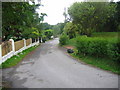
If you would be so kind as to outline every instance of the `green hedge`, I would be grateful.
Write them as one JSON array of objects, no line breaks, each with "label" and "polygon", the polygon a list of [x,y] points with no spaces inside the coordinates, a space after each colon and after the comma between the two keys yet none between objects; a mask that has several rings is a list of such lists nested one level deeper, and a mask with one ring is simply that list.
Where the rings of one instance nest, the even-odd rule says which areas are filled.
[{"label": "green hedge", "polygon": [[118,60],[116,61],[120,60],[120,49],[119,47],[120,43],[118,42],[114,39],[109,39],[97,37],[92,38],[94,37],[79,36],[81,37],[77,37],[76,40],[76,47],[78,50],[79,55],[81,53],[87,55],[99,57],[104,57],[109,58],[113,60]]},{"label": "green hedge", "polygon": [[120,42],[109,42],[107,45],[107,56],[112,59],[114,60],[118,60],[117,61],[119,60],[120,63]]},{"label": "green hedge", "polygon": [[69,39],[69,37],[65,34],[63,34],[60,36],[60,40],[58,41],[60,41],[60,45],[66,45]]}]

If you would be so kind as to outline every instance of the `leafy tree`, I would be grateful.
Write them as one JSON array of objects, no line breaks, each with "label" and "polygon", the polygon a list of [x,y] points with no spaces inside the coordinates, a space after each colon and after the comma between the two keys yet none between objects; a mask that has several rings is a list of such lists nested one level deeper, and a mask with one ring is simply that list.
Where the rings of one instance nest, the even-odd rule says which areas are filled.
[{"label": "leafy tree", "polygon": [[61,33],[63,34],[61,35],[59,41],[61,46],[64,45],[66,45],[67,44],[69,39],[68,35],[64,34],[66,33]]},{"label": "leafy tree", "polygon": [[55,25],[53,25],[52,30],[53,28],[53,33],[54,37],[58,37],[56,36],[59,35],[63,32],[63,29],[65,25],[65,23],[59,23]]},{"label": "leafy tree", "polygon": [[41,17],[43,18],[46,15],[44,14],[43,13],[40,18],[37,12],[36,14],[36,9],[40,6],[42,5],[38,4],[34,4],[34,2],[31,6],[28,2],[3,2],[2,5],[2,27],[3,41],[12,38],[15,40],[18,40],[24,38],[35,38],[39,36],[37,34],[36,36],[33,32],[37,31],[36,30],[31,28],[35,28],[39,29],[40,27],[40,25]]},{"label": "leafy tree", "polygon": [[47,15],[46,13],[41,13],[41,15],[39,19],[39,20],[43,22],[44,20],[44,16],[48,16]]},{"label": "leafy tree", "polygon": [[64,28],[64,32],[68,35],[70,39],[76,37],[76,36],[78,32],[77,30],[78,30],[77,26],[71,22],[70,22],[66,23],[66,24]]},{"label": "leafy tree", "polygon": [[[120,30],[119,26],[120,28],[120,1],[117,2],[116,3],[114,2],[110,3],[112,4],[116,4],[116,12],[114,16],[114,17],[111,18],[111,22],[107,22],[110,24],[113,24],[111,25],[112,27],[110,28],[117,31],[120,31],[119,28]],[[111,31],[112,31],[113,30],[111,30]]]},{"label": "leafy tree", "polygon": [[42,23],[42,28],[43,30],[52,29],[52,25],[51,25],[47,23]]},{"label": "leafy tree", "polygon": [[89,36],[91,36],[91,33],[94,31],[99,31],[97,30],[102,29],[103,25],[105,24],[107,20],[113,16],[114,16],[116,5],[114,4],[110,4],[107,2],[81,2],[83,3],[79,2],[74,3],[72,6],[69,7],[68,12],[70,16],[73,20],[73,23],[77,24],[78,28],[79,26],[81,30],[81,33],[83,33]]},{"label": "leafy tree", "polygon": [[118,2],[117,3],[117,8],[116,6],[117,13],[116,14],[117,18],[117,22],[120,27],[120,1]]},{"label": "leafy tree", "polygon": [[53,34],[53,30],[51,29],[47,29],[49,30],[42,30],[42,38],[45,39],[51,39],[51,37]]}]

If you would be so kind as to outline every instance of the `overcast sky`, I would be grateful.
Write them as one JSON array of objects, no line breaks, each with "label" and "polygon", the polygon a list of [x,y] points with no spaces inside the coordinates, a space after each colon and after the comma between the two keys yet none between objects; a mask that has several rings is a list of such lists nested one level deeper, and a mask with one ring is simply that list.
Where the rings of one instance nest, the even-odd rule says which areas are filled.
[{"label": "overcast sky", "polygon": [[85,0],[42,0],[41,2],[44,6],[39,8],[41,9],[37,12],[42,13],[40,12],[45,13],[48,15],[48,16],[44,18],[44,22],[46,22],[52,25],[54,25],[61,22],[64,22],[64,15],[63,17],[64,8],[67,8],[75,2],[80,2]]},{"label": "overcast sky", "polygon": [[37,12],[39,12],[46,13],[48,16],[44,18],[44,22],[46,22],[52,25],[54,25],[60,22],[64,22],[64,18],[63,14],[65,6],[67,8],[68,7],[72,4],[77,1],[84,1],[82,0],[42,0],[41,2],[44,6],[39,8],[41,9]]}]

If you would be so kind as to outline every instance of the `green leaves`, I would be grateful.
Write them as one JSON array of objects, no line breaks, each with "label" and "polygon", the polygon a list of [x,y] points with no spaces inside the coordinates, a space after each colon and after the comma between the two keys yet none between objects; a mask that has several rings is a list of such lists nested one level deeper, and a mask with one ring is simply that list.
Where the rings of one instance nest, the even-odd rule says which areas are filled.
[{"label": "green leaves", "polygon": [[69,22],[67,23],[66,24],[64,28],[64,32],[68,35],[70,39],[76,37],[76,34],[79,32],[77,31],[78,29],[76,25],[70,22]]},{"label": "green leaves", "polygon": [[66,45],[69,39],[69,37],[65,34],[63,34],[60,36],[60,40],[58,41],[60,41],[60,45]]},{"label": "green leaves", "polygon": [[82,29],[81,31],[89,36],[90,36],[90,35],[92,32],[97,30],[98,32],[101,26],[102,28],[103,26],[109,19],[110,18],[114,16],[112,15],[114,15],[116,11],[115,8],[116,10],[116,6],[115,4],[111,4],[107,2],[77,2],[75,3],[71,6],[69,7],[68,12],[71,18],[73,19],[73,23],[78,24],[80,25]]},{"label": "green leaves", "polygon": [[81,37],[77,37],[76,40],[76,46],[78,50],[79,53],[82,53],[86,55],[94,56],[99,57],[103,57],[118,61],[119,61],[120,57],[119,53],[120,47],[119,49],[120,42],[117,42],[116,39],[111,39],[110,41],[110,38],[106,38],[94,37],[95,38],[90,37],[80,36]]},{"label": "green leaves", "polygon": [[33,32],[31,32],[37,36],[37,37],[41,35],[40,34],[37,28],[33,27],[32,28]]},{"label": "green leaves", "polygon": [[[36,9],[41,5],[36,4],[38,5],[32,4],[31,6],[29,3],[25,2],[3,2],[2,5],[2,17],[3,15],[2,19],[3,23],[2,28],[3,26],[3,33],[2,31],[3,37],[3,41],[12,38],[10,37],[15,37],[16,39],[17,40],[23,38],[35,38],[39,36],[40,30],[39,32],[40,27],[38,26],[40,26],[40,22],[41,20],[38,14],[37,12],[36,14]],[[41,14],[41,16],[44,16],[47,14]],[[44,17],[42,17],[43,20]],[[34,30],[33,28],[34,26]]]}]

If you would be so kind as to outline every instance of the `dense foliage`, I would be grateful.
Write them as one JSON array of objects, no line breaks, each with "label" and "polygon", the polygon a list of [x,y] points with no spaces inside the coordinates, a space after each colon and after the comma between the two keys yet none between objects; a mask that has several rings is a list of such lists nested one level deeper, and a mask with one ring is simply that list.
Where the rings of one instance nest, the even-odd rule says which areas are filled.
[{"label": "dense foliage", "polygon": [[3,41],[7,40],[11,38],[15,39],[13,40],[18,40],[24,38],[35,38],[39,37],[40,29],[40,21],[44,19],[42,18],[46,15],[42,13],[41,14],[40,18],[38,14],[36,11],[37,8],[39,8],[40,4],[35,4],[34,2],[31,6],[28,2],[3,2],[2,5],[2,35]]},{"label": "dense foliage", "polygon": [[[120,47],[119,49],[120,43],[118,39],[118,32],[120,29],[120,2],[76,2],[68,8],[68,13],[71,19],[71,21],[67,22],[64,28],[63,34],[64,32],[67,36],[64,36],[64,39],[68,39],[66,38],[69,37],[69,39],[67,45],[77,46],[76,47],[76,48],[78,51],[78,55],[82,54],[86,56],[90,56],[100,58],[107,58],[111,60],[119,61],[120,59]],[[63,39],[63,35],[60,37],[60,43],[62,42],[61,38],[62,37]]]},{"label": "dense foliage", "polygon": [[53,30],[51,29],[47,29],[49,30],[42,30],[42,38],[47,40],[51,39],[51,36],[53,36]]},{"label": "dense foliage", "polygon": [[[63,31],[63,29],[65,24],[63,23],[58,23],[55,25],[51,25],[47,23],[42,23],[42,28],[43,32],[45,32],[46,31],[47,32],[50,28],[52,31],[52,35],[55,37],[59,36]],[[44,33],[43,33],[43,34],[44,34]]]},{"label": "dense foliage", "polygon": [[53,26],[47,23],[42,23],[42,30],[45,30],[52,29]]},{"label": "dense foliage", "polygon": [[112,19],[116,19],[114,18],[117,12],[116,8],[117,6],[117,4],[116,3],[102,2],[77,2],[75,3],[71,6],[69,7],[68,12],[70,16],[71,19],[72,17],[72,23],[74,23],[73,26],[75,23],[78,28],[78,33],[80,34],[84,34],[88,36],[91,36],[92,33],[96,31],[98,32],[106,30],[103,28],[107,27],[105,28],[109,27],[107,25],[111,20]]},{"label": "dense foliage", "polygon": [[62,34],[60,37],[60,41],[59,39],[60,43],[61,47],[62,45],[66,45],[69,39],[69,38],[66,34]]},{"label": "dense foliage", "polygon": [[109,58],[113,60],[118,60],[116,61],[120,60],[120,53],[119,55],[120,47],[119,49],[120,42],[117,41],[117,39],[113,38],[114,39],[110,38],[105,39],[107,38],[93,37],[95,38],[84,36],[80,36],[82,37],[77,37],[76,40],[76,47],[78,51],[79,55],[81,52],[81,54],[99,57],[104,57]]},{"label": "dense foliage", "polygon": [[69,23],[65,23],[67,24],[65,25],[63,31],[64,29],[64,32],[68,35],[70,39],[76,37],[76,36],[78,32],[77,30],[78,30],[77,26],[71,22],[67,22]]},{"label": "dense foliage", "polygon": [[61,34],[62,34],[64,26],[65,26],[65,23],[59,23],[55,25],[53,25],[52,30],[53,28],[53,33],[54,37],[56,37]]}]

